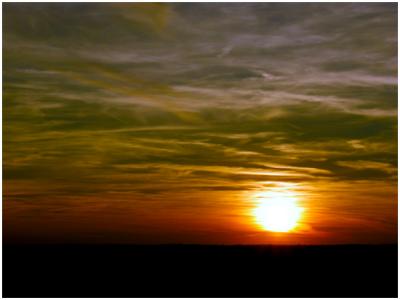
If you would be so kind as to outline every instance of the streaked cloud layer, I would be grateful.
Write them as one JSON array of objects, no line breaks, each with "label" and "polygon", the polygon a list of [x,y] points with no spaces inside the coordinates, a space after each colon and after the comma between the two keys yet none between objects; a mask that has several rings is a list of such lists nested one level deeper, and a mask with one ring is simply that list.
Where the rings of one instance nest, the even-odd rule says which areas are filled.
[{"label": "streaked cloud layer", "polygon": [[18,239],[116,242],[263,243],[277,242],[272,235],[255,230],[248,212],[254,204],[253,195],[260,191],[287,186],[301,194],[307,210],[304,230],[282,242],[308,243],[393,242],[397,237],[397,5],[392,3],[261,3],[255,4],[225,3],[153,4],[5,3],[3,13],[3,164],[5,239]]}]

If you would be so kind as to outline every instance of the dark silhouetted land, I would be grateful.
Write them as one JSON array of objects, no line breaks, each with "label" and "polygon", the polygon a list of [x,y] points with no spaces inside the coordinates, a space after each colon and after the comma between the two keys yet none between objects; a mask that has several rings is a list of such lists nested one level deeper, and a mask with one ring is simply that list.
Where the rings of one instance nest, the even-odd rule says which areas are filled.
[{"label": "dark silhouetted land", "polygon": [[210,246],[188,245],[137,246],[129,245],[3,245],[3,297],[10,297],[398,297],[397,287],[397,245],[366,246],[362,245],[340,246]]}]

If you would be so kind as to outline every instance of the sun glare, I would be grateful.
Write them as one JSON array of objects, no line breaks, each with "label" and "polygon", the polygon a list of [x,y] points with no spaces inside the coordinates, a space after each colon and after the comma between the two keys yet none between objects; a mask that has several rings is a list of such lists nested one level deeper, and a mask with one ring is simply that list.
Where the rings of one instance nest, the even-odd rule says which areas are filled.
[{"label": "sun glare", "polygon": [[298,206],[296,194],[290,191],[270,191],[268,192],[259,193],[257,196],[259,202],[253,213],[257,223],[265,230],[275,232],[289,232],[296,228],[301,217],[304,209]]}]

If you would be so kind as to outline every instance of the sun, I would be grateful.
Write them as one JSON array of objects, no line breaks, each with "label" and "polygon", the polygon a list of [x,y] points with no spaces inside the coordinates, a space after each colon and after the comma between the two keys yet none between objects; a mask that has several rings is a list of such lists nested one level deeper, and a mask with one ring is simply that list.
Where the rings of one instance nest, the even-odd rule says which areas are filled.
[{"label": "sun", "polygon": [[271,191],[258,194],[258,198],[259,202],[253,213],[257,223],[265,230],[275,232],[289,232],[296,228],[301,217],[304,209],[297,204],[297,198],[294,193],[287,191]]}]

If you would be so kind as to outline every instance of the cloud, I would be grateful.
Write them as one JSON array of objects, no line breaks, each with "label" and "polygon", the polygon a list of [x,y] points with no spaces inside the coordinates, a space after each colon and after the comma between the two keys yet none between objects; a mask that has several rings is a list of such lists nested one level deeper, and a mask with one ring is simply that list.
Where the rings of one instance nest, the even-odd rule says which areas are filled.
[{"label": "cloud", "polygon": [[373,161],[367,161],[359,160],[357,161],[339,161],[338,160],[337,165],[341,166],[358,170],[369,169],[376,169],[384,171],[388,173],[393,173],[393,174],[397,172],[397,168],[391,165],[391,164]]}]

